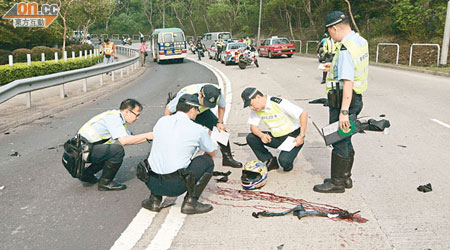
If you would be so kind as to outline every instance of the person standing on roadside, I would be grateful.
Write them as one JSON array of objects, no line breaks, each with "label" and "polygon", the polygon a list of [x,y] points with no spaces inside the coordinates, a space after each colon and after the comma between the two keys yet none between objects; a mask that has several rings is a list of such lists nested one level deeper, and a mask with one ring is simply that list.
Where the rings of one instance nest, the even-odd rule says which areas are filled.
[{"label": "person standing on roadside", "polygon": [[[364,38],[354,32],[351,28],[348,17],[342,11],[334,11],[326,16],[326,29],[333,40],[338,43],[335,56],[332,61],[324,64],[325,68],[324,71],[328,72],[328,76],[326,84],[326,91],[328,95],[329,103],[329,124],[339,121],[339,126],[342,131],[348,131],[350,127],[349,115],[357,116],[361,111],[363,106],[362,93],[368,88],[368,72],[369,60],[368,43]],[[345,192],[345,188],[352,188],[351,172],[355,154],[350,137],[346,137],[345,139],[333,144],[333,148],[331,158],[331,178],[325,179],[323,184],[314,185],[313,191],[325,193],[341,193]],[[335,103],[329,100],[337,100]]]},{"label": "person standing on roadside", "polygon": [[103,43],[101,48],[104,55],[104,63],[106,64],[113,63],[115,58],[117,59],[117,51],[114,43],[112,42],[107,38],[106,38]]},{"label": "person standing on roadside", "polygon": [[203,47],[200,40],[198,42],[197,40],[196,48],[198,56],[198,60],[202,60],[201,59],[203,52]]},{"label": "person standing on roadside", "polygon": [[141,67],[144,67],[146,58],[148,54],[147,51],[146,44],[145,40],[142,40],[140,45],[139,50],[141,58]]}]

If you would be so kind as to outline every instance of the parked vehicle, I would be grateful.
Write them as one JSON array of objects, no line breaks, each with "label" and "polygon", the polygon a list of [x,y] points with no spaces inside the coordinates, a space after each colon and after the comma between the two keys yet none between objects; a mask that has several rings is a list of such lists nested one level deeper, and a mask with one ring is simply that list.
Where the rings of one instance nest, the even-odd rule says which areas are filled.
[{"label": "parked vehicle", "polygon": [[210,48],[212,45],[214,43],[221,38],[225,41],[231,39],[231,37],[232,37],[230,32],[214,32],[210,33],[204,33],[201,39],[202,44],[207,48]]},{"label": "parked vehicle", "polygon": [[255,54],[256,49],[252,46],[251,46],[249,50],[248,48],[239,55],[239,68],[241,69],[245,69],[246,67],[251,65],[254,64],[257,66],[255,67],[259,67],[258,61],[257,60]]},{"label": "parked vehicle", "polygon": [[160,61],[165,60],[171,60],[173,59],[179,62],[183,62],[184,59],[187,55],[187,44],[183,30],[178,28],[166,28],[164,29],[155,29],[152,35],[151,43],[152,51],[152,55],[153,61],[160,63]]},{"label": "parked vehicle", "polygon": [[221,52],[220,57],[220,61],[226,65],[235,64],[239,63],[239,55],[246,49],[247,45],[246,43],[240,42],[228,42],[224,51]]},{"label": "parked vehicle", "polygon": [[272,58],[276,56],[287,55],[287,57],[292,57],[292,56],[295,52],[295,45],[290,42],[287,38],[274,36],[272,37],[264,40],[264,42],[259,46],[258,51],[259,56],[267,56],[270,58]]},{"label": "parked vehicle", "polygon": [[214,59],[216,58],[216,54],[218,53],[217,43],[215,41],[210,47],[209,46],[207,50],[208,54],[208,58],[210,59]]}]

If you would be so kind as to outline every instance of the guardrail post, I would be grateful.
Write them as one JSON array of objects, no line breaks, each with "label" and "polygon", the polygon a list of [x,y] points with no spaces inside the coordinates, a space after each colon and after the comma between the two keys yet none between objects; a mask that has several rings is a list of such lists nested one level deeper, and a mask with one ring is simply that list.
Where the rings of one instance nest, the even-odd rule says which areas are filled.
[{"label": "guardrail post", "polygon": [[89,50],[89,57],[92,58],[92,50]]},{"label": "guardrail post", "polygon": [[79,51],[79,58],[82,59],[82,51]]},{"label": "guardrail post", "polygon": [[121,68],[120,71],[121,78],[123,78],[123,68]]},{"label": "guardrail post", "polygon": [[25,94],[26,98],[26,106],[27,108],[31,108],[31,92],[28,92]]},{"label": "guardrail post", "polygon": [[129,67],[126,67],[126,71],[128,77],[129,75]]},{"label": "guardrail post", "polygon": [[12,66],[13,66],[13,56],[11,55],[8,56],[9,61],[9,65]]},{"label": "guardrail post", "polygon": [[31,64],[31,55],[29,54],[27,54],[27,65],[30,66]]},{"label": "guardrail post", "polygon": [[58,54],[59,53],[55,52],[55,62],[58,62]]},{"label": "guardrail post", "polygon": [[72,60],[75,60],[75,53],[76,52],[72,51]]},{"label": "guardrail post", "polygon": [[41,53],[41,62],[43,62],[44,64],[45,60],[45,53]]},{"label": "guardrail post", "polygon": [[110,72],[112,73],[112,80],[114,83],[115,79],[115,72],[114,71]]},{"label": "guardrail post", "polygon": [[102,87],[103,83],[103,74],[100,74],[100,84]]},{"label": "guardrail post", "polygon": [[64,53],[63,56],[65,63],[67,60],[67,51],[62,52]]},{"label": "guardrail post", "polygon": [[66,97],[65,92],[64,84],[63,84],[61,85],[60,86],[60,98],[63,99]]},{"label": "guardrail post", "polygon": [[84,54],[85,59],[87,59],[87,49],[86,51],[85,49]]},{"label": "guardrail post", "polygon": [[83,92],[87,92],[87,78],[85,78],[83,82]]}]

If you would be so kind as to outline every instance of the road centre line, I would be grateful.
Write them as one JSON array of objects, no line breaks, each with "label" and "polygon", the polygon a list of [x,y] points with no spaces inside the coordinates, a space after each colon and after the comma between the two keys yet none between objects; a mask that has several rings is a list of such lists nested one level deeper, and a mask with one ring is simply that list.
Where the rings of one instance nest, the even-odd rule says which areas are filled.
[{"label": "road centre line", "polygon": [[433,121],[447,128],[450,128],[450,125],[447,124],[443,122],[436,119],[430,119]]},{"label": "road centre line", "polygon": [[131,249],[139,240],[142,236],[146,230],[151,224],[154,218],[157,213],[148,210],[143,208],[142,207],[135,217],[111,248],[111,250],[118,250]]},{"label": "road centre line", "polygon": [[[160,228],[147,249],[165,249],[169,249],[174,239],[183,225],[186,215],[180,212],[182,199],[178,199],[177,197],[177,205],[169,207],[169,212]],[[128,250],[133,248],[142,237],[146,230],[151,224],[154,218],[157,213],[141,208],[139,212],[121,235],[116,241],[110,250]],[[231,83],[224,73],[213,66],[205,63],[196,61],[188,58],[187,59],[200,64],[206,67],[215,75],[218,80],[219,86],[223,91],[224,87],[224,81],[226,85],[226,112],[224,118],[224,122],[226,122],[231,108],[232,97],[231,92]]]}]

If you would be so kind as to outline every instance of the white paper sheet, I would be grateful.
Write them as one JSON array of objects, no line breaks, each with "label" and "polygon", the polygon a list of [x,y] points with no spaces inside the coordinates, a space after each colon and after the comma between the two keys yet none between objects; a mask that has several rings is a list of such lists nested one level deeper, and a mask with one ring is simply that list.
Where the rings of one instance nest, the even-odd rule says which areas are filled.
[{"label": "white paper sheet", "polygon": [[218,127],[214,127],[212,132],[211,135],[211,139],[214,141],[221,143],[221,144],[226,145],[228,144],[229,137],[229,133],[228,133],[224,131],[220,131],[216,128]]},{"label": "white paper sheet", "polygon": [[318,67],[319,70],[324,70],[325,68],[324,64],[319,64]]},{"label": "white paper sheet", "polygon": [[288,136],[285,140],[278,148],[278,149],[282,151],[286,151],[288,152],[292,150],[296,145],[295,138],[290,136]]}]

